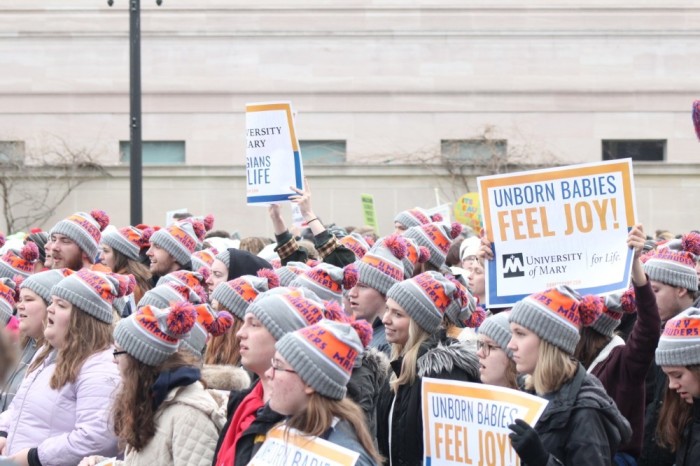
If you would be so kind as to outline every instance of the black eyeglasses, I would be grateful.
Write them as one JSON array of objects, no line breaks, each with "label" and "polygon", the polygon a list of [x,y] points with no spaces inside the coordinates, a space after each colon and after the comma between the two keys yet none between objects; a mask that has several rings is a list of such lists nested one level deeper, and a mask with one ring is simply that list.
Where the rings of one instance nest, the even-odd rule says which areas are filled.
[{"label": "black eyeglasses", "polygon": [[500,349],[500,347],[499,346],[491,345],[486,342],[481,340],[477,340],[477,351],[480,350],[483,352],[484,357],[488,357],[492,349]]},{"label": "black eyeglasses", "polygon": [[128,352],[123,350],[120,351],[115,349],[113,352],[113,356],[115,360],[116,360],[119,355],[125,354]]},{"label": "black eyeglasses", "polygon": [[271,360],[271,367],[273,370],[273,376],[275,371],[281,371],[291,373],[297,373],[294,370],[281,367],[280,366],[280,362],[273,358]]}]

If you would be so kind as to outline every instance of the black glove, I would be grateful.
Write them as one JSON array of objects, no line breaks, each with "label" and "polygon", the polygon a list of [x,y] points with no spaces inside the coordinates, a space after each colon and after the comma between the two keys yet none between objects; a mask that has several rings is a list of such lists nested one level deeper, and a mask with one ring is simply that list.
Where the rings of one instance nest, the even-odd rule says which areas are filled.
[{"label": "black glove", "polygon": [[516,419],[514,424],[508,426],[512,433],[509,434],[512,446],[519,456],[523,463],[529,466],[546,466],[549,459],[549,454],[544,447],[538,434],[531,426],[521,419]]}]

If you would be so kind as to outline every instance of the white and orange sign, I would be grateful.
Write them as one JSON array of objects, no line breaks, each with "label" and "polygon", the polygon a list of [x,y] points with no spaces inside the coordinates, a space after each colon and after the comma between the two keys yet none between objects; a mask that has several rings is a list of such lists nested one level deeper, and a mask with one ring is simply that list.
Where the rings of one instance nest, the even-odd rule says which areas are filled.
[{"label": "white and orange sign", "polygon": [[304,465],[345,466],[354,466],[360,454],[320,438],[301,435],[298,431],[278,426],[268,432],[265,441],[251,461],[248,466],[281,466]]},{"label": "white and orange sign", "polygon": [[570,286],[583,294],[608,294],[628,288],[633,252],[626,244],[627,234],[636,221],[633,177],[631,159],[483,177],[478,178],[480,199],[485,229],[493,247],[494,259],[486,263],[486,305],[492,307],[508,307],[526,296],[561,284]]},{"label": "white and orange sign", "polygon": [[520,465],[520,460],[510,443],[508,425],[513,423],[517,419],[522,419],[533,427],[547,406],[547,400],[519,391],[495,386],[441,379],[423,378],[422,383],[422,402],[424,453],[424,466],[484,465],[497,466],[513,466]]},{"label": "white and orange sign", "polygon": [[290,102],[246,104],[246,152],[247,198],[248,205],[277,203],[288,200],[289,196],[295,194],[290,188],[290,185],[303,190],[303,173],[302,160],[294,124],[293,111]]}]

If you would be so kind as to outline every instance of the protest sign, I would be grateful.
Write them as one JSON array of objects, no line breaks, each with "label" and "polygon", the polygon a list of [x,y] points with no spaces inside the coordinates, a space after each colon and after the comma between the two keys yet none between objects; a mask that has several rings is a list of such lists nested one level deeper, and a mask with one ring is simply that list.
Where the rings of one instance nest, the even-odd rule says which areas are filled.
[{"label": "protest sign", "polygon": [[376,216],[376,212],[374,204],[374,199],[372,195],[368,194],[361,194],[361,198],[363,213],[364,224],[374,229],[375,233],[378,233],[378,230]]},{"label": "protest sign", "polygon": [[288,200],[289,196],[296,194],[288,188],[292,186],[303,190],[303,172],[301,155],[294,125],[291,102],[246,104],[246,139],[247,205],[276,203]]},{"label": "protest sign", "polygon": [[424,466],[479,465],[502,466],[515,466],[521,463],[510,443],[508,425],[513,423],[517,419],[522,419],[533,427],[549,402],[545,399],[519,391],[496,386],[442,379],[423,378],[422,383],[422,406],[424,449]]},{"label": "protest sign", "polygon": [[456,221],[469,227],[477,234],[480,234],[482,219],[479,198],[479,194],[476,192],[471,192],[463,195],[456,201],[454,208],[454,213]]},{"label": "protest sign", "polygon": [[248,464],[250,466],[274,466],[311,465],[338,466],[354,466],[360,454],[320,438],[305,436],[293,429],[285,430],[281,425],[269,431],[264,442],[256,454]]},{"label": "protest sign", "polygon": [[636,217],[631,159],[539,170],[478,178],[480,199],[486,232],[493,248],[494,259],[486,263],[486,304],[491,307],[507,307],[528,295],[561,284],[570,286],[582,294],[606,294],[624,290],[628,288],[633,252],[626,244],[628,232],[634,226]]}]

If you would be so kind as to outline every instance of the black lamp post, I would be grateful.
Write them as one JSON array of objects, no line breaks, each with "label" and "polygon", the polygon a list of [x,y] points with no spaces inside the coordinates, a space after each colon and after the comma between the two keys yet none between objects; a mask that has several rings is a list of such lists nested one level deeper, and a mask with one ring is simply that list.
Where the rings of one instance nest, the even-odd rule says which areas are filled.
[{"label": "black lamp post", "polygon": [[[130,0],[130,28],[129,32],[130,50],[130,221],[132,226],[142,223],[143,212],[142,205],[142,128],[141,91],[141,67],[140,44],[140,0]],[[113,6],[114,0],[107,0],[109,6]],[[155,0],[158,6],[162,5],[162,0]]]}]

